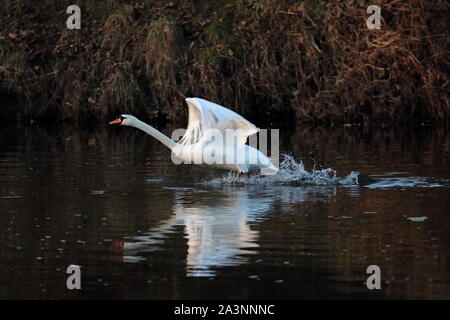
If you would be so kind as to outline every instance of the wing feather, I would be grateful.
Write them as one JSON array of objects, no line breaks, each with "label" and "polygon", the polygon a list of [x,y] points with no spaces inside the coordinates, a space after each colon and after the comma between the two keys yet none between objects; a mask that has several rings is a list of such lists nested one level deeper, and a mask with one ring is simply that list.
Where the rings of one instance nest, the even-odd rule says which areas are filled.
[{"label": "wing feather", "polygon": [[221,130],[225,133],[227,129],[235,130],[237,136],[238,146],[246,143],[248,136],[255,134],[260,130],[257,127],[247,120],[233,111],[224,107],[200,98],[188,98],[186,99],[189,110],[189,122],[185,134],[179,143],[185,145],[194,144],[198,142],[204,137],[205,133],[208,129],[217,129]]}]

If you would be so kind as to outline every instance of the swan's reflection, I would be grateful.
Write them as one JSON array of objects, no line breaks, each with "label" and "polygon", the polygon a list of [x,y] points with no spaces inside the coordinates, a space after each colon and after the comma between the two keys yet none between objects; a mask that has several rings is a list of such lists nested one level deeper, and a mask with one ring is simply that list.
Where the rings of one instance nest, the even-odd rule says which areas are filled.
[{"label": "swan's reflection", "polygon": [[[262,220],[272,207],[273,201],[293,203],[303,201],[312,190],[298,187],[292,188],[283,187],[278,189],[252,188],[246,188],[231,187],[209,190],[171,188],[174,192],[173,216],[167,220],[149,231],[146,235],[133,237],[123,244],[124,262],[134,262],[144,259],[141,255],[145,252],[161,249],[164,239],[174,232],[176,226],[184,226],[188,246],[186,262],[186,268],[187,276],[215,276],[214,268],[218,266],[230,266],[242,264],[247,261],[247,256],[257,252],[259,235],[258,231],[252,229],[253,224]],[[334,192],[329,189],[319,191],[328,195],[323,199],[329,199]]]}]

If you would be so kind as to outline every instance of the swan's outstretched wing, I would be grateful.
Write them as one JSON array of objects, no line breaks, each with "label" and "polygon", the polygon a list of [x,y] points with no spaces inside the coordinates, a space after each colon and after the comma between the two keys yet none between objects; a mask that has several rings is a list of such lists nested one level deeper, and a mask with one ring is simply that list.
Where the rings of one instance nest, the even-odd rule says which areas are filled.
[{"label": "swan's outstretched wing", "polygon": [[238,144],[244,144],[249,136],[258,132],[259,130],[257,127],[241,116],[234,112],[224,107],[200,98],[188,98],[186,99],[189,110],[189,122],[185,134],[179,143],[185,145],[194,144],[201,140],[205,133],[209,129],[218,129],[225,132],[228,129],[233,129],[238,135]]}]

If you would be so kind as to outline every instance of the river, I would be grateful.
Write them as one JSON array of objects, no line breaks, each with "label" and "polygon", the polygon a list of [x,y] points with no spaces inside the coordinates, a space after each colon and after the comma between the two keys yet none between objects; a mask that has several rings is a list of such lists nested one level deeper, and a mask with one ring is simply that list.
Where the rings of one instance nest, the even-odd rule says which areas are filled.
[{"label": "river", "polygon": [[[284,161],[278,177],[237,176],[201,167],[173,164],[168,150],[157,141],[134,129],[108,127],[86,130],[69,127],[52,128],[11,126],[0,129],[0,299],[253,299],[441,299],[450,297],[450,135],[446,129],[429,127],[414,129],[378,129],[364,130],[358,127],[321,128],[303,127],[281,129],[281,149]],[[67,290],[68,265],[78,265],[81,269],[81,290]],[[365,271],[369,265],[379,266],[381,273],[381,289],[369,290],[365,283],[370,274]],[[372,178],[370,183],[357,184],[354,177],[356,171]]]}]

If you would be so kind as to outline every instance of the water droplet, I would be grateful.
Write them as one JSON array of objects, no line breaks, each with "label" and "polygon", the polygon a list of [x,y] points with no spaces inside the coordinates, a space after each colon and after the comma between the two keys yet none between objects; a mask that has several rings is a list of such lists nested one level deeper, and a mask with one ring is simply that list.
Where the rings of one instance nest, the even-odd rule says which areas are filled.
[{"label": "water droplet", "polygon": [[91,194],[96,195],[101,195],[105,194],[106,190],[91,190]]},{"label": "water droplet", "polygon": [[415,222],[422,222],[428,219],[428,217],[427,216],[424,216],[420,217],[408,217],[407,220]]}]

